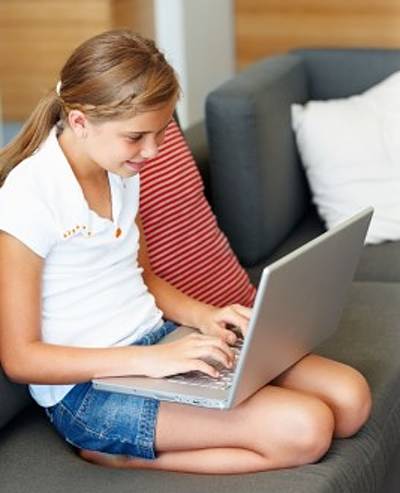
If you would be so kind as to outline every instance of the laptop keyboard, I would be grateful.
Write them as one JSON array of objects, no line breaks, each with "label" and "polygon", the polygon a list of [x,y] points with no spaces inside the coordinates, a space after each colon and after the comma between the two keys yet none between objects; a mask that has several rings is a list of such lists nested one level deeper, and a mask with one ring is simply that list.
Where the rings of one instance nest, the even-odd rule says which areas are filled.
[{"label": "laptop keyboard", "polygon": [[234,354],[234,365],[229,369],[225,367],[220,363],[213,361],[212,366],[218,370],[220,374],[219,378],[212,377],[199,371],[194,371],[167,377],[168,381],[175,383],[191,385],[223,390],[230,388],[232,384],[237,362],[243,345],[243,339],[238,337],[235,345],[231,346],[231,348]]}]

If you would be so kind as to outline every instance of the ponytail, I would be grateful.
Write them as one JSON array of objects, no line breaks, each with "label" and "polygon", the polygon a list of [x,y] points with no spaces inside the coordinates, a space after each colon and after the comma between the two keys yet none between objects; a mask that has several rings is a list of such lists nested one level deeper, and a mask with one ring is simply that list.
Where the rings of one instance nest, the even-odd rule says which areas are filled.
[{"label": "ponytail", "polygon": [[0,187],[2,186],[7,176],[15,166],[35,152],[49,134],[51,129],[58,121],[61,117],[62,109],[62,104],[54,89],[42,98],[30,116],[17,136],[8,144],[4,148],[0,149]]}]

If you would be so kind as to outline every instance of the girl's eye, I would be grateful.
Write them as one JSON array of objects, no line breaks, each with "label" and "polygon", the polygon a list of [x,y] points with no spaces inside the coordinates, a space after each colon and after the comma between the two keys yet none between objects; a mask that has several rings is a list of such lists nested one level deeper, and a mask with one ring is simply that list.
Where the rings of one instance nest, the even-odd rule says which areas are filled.
[{"label": "girl's eye", "polygon": [[133,137],[128,137],[128,141],[133,142],[137,142],[141,140],[143,136],[141,135]]}]

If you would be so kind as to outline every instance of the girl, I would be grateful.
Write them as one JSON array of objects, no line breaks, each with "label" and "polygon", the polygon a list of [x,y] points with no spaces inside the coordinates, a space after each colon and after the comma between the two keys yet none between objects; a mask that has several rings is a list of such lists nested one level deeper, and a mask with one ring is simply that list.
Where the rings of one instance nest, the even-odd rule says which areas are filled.
[{"label": "girl", "polygon": [[[44,408],[51,422],[65,439],[77,447],[83,459],[113,467],[144,468],[203,473],[246,473],[315,462],[327,451],[333,437],[347,437],[357,432],[369,416],[371,401],[367,383],[355,369],[311,354],[233,410],[225,411],[197,408],[140,397],[96,391],[89,382],[95,377],[137,374],[158,377],[196,370],[216,377],[217,371],[204,360],[211,358],[228,367],[232,365],[231,345],[237,336],[228,328],[234,325],[245,333],[251,310],[238,304],[221,309],[194,301],[152,273],[138,215],[139,174],[146,161],[156,155],[173,112],[180,90],[174,73],[154,43],[128,31],[110,31],[94,37],[78,47],[63,67],[58,85],[38,105],[18,137],[1,152],[0,181],[0,333],[1,363],[10,380],[29,383],[32,397]],[[199,333],[165,345],[153,344],[176,327],[170,320],[197,328]]]}]

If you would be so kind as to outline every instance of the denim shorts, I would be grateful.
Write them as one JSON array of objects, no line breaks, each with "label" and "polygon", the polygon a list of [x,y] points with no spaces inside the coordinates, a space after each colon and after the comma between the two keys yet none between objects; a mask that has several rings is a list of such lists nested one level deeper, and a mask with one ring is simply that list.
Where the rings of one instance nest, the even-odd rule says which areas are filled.
[{"label": "denim shorts", "polygon": [[[113,392],[102,391],[94,389],[91,383],[78,384],[57,404],[46,409],[46,413],[52,423],[65,440],[77,448],[93,450],[105,453],[116,454],[152,459],[156,457],[154,446],[156,424],[159,407],[159,401],[155,399]],[[153,345],[176,328],[174,323],[167,321],[161,326],[134,343],[134,345]]]}]

